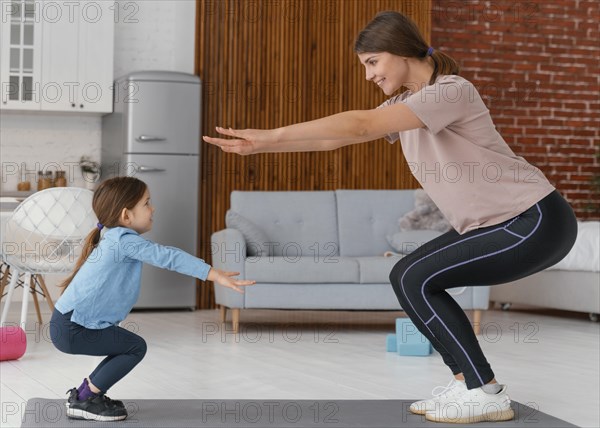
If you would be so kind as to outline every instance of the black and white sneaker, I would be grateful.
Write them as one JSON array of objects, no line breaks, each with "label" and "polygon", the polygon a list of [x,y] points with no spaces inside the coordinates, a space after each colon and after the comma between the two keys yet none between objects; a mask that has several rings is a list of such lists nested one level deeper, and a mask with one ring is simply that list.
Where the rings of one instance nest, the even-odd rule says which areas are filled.
[{"label": "black and white sneaker", "polygon": [[67,410],[70,406],[70,404],[76,401],[77,401],[78,395],[78,393],[77,388],[73,388],[65,392],[70,395],[69,396],[67,400],[66,404]]},{"label": "black and white sneaker", "polygon": [[104,395],[104,396],[107,400],[112,402],[113,403],[118,407],[125,408],[123,401],[119,400],[113,400],[108,397],[109,396]]},{"label": "black and white sneaker", "polygon": [[73,390],[69,390],[70,395],[67,408],[67,417],[74,419],[79,419],[99,421],[118,421],[126,419],[128,414],[122,402],[117,400],[112,400],[103,394],[84,400],[73,399]]}]

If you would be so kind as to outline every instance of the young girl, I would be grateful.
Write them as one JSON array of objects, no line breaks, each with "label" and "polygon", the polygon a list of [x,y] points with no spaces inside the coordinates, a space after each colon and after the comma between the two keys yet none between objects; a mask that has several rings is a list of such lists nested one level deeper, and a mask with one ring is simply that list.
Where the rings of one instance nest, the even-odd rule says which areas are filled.
[{"label": "young girl", "polygon": [[105,395],[106,391],[133,369],[144,357],[147,347],[143,338],[117,325],[127,316],[137,299],[140,290],[142,262],[205,280],[214,281],[242,293],[240,286],[252,285],[254,281],[232,279],[239,273],[218,271],[202,260],[174,247],[163,246],[144,239],[140,235],[152,229],[154,208],[151,204],[149,191],[145,183],[134,177],[118,177],[104,181],[96,190],[93,197],[93,209],[99,221],[97,227],[89,233],[80,258],[72,275],[63,282],[64,292],[56,304],[50,324],[50,333],[53,344],[62,352],[106,357],[79,387],[68,390],[67,415],[72,418],[106,421],[124,420],[128,415],[122,402],[111,400]]},{"label": "young girl", "polygon": [[235,139],[203,137],[206,142],[217,145],[225,151],[244,155],[253,153],[328,150],[385,137],[391,143],[400,139],[403,153],[415,177],[451,223],[453,229],[400,260],[390,272],[390,281],[402,308],[440,354],[454,376],[445,393],[434,398],[413,403],[410,408],[412,412],[425,415],[429,421],[462,423],[509,420],[514,417],[505,385],[498,384],[464,312],[446,290],[453,287],[501,284],[525,277],[555,264],[569,252],[576,238],[577,226],[573,210],[542,173],[513,152],[497,131],[485,105],[473,84],[458,75],[459,67],[453,59],[429,46],[411,20],[397,12],[381,12],[359,34],[355,43],[355,51],[366,70],[366,79],[377,85],[387,95],[392,95],[402,87],[409,89],[389,99],[375,110],[349,111],[312,121],[270,130],[236,130],[217,127],[218,132]]}]

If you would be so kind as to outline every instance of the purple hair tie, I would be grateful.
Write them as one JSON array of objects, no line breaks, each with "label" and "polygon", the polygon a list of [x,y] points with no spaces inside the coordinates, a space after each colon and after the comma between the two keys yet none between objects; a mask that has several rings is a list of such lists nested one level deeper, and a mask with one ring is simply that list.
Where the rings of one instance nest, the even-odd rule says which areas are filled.
[{"label": "purple hair tie", "polygon": [[104,228],[104,225],[100,224],[102,223],[97,223],[97,226],[100,231]]},{"label": "purple hair tie", "polygon": [[434,48],[433,47],[429,47],[427,51],[426,57],[427,56],[431,56],[434,51]]}]

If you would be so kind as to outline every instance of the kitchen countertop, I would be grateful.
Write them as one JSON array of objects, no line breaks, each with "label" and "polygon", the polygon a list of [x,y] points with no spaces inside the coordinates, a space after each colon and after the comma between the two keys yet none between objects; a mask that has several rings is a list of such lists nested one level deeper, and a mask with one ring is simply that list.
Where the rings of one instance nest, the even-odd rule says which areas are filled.
[{"label": "kitchen countertop", "polygon": [[0,197],[23,198],[21,199],[23,199],[35,193],[36,192],[32,190],[28,191],[9,191],[1,190],[0,193]]},{"label": "kitchen countertop", "polygon": [[[0,255],[3,251],[2,242],[4,238],[5,228],[5,226],[8,220],[12,215],[12,210],[13,212],[14,208],[9,210],[9,209],[5,210],[3,207],[2,209],[0,209]],[[2,203],[0,203],[0,207],[1,207]]]},{"label": "kitchen countertop", "polygon": [[4,192],[0,193],[0,211],[12,211],[25,199],[35,192],[20,192],[14,191],[16,192]]},{"label": "kitchen countertop", "polygon": [[37,192],[36,190],[24,191],[8,191],[2,190],[0,193],[0,211],[13,211],[23,200]]}]

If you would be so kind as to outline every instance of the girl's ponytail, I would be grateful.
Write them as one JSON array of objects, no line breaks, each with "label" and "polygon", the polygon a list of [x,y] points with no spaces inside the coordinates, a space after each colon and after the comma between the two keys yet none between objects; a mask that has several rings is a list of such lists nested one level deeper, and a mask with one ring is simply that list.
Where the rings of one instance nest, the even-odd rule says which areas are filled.
[{"label": "girl's ponytail", "polygon": [[62,290],[61,294],[63,293],[71,282],[91,253],[97,246],[100,240],[100,236],[101,232],[100,228],[96,227],[89,233],[84,241],[82,251],[74,269],[71,275],[58,285]]},{"label": "girl's ponytail", "polygon": [[86,261],[92,252],[98,245],[100,241],[101,229],[105,227],[111,228],[120,226],[120,216],[123,209],[133,209],[138,202],[142,199],[147,188],[146,184],[142,181],[134,177],[125,176],[123,177],[115,177],[102,182],[95,191],[92,202],[92,207],[99,221],[98,226],[91,231],[87,236],[84,242],[81,254],[71,275],[60,284],[63,293],[72,281],[82,266]]}]

